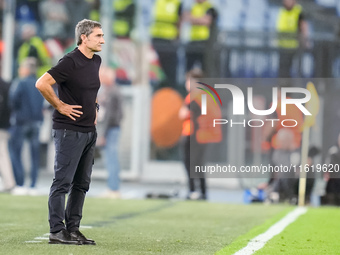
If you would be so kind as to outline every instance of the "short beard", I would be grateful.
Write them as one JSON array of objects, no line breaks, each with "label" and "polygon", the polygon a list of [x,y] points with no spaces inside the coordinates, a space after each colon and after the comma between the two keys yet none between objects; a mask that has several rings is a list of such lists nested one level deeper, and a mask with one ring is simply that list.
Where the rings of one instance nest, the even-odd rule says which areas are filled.
[{"label": "short beard", "polygon": [[98,50],[93,48],[90,48],[92,52],[100,52],[101,50],[102,49]]}]

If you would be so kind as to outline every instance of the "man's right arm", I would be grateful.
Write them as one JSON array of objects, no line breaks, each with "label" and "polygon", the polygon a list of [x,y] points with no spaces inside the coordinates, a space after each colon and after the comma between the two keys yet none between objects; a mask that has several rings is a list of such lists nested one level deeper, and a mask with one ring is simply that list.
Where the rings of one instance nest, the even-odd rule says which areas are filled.
[{"label": "man's right arm", "polygon": [[73,120],[76,121],[75,117],[80,117],[83,113],[76,109],[80,109],[83,107],[79,105],[69,105],[61,101],[57,96],[54,91],[52,87],[56,82],[54,78],[48,73],[46,73],[38,79],[36,83],[36,87],[47,101],[60,113],[63,115],[67,116]]}]

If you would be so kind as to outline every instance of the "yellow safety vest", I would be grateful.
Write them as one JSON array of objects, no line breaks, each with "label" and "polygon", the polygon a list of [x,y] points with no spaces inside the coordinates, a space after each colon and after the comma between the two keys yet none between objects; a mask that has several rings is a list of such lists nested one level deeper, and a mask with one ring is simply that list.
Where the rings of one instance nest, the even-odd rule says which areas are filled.
[{"label": "yellow safety vest", "polygon": [[[280,33],[287,33],[287,37],[297,35],[299,27],[299,17],[302,11],[302,7],[300,5],[296,5],[290,10],[288,10],[284,8],[281,9],[278,18],[277,27],[277,31]],[[279,42],[279,46],[285,48],[297,48],[299,44],[297,39],[292,38],[290,39],[280,39]]]},{"label": "yellow safety vest", "polygon": [[94,9],[90,11],[90,16],[89,14],[90,19],[94,21],[98,21],[99,23],[100,19],[100,12],[97,10]]},{"label": "yellow safety vest", "polygon": [[[121,17],[115,17],[115,19],[113,23],[113,29],[114,35],[123,36],[129,36],[130,29],[131,29],[128,21],[125,19]],[[127,9],[129,5],[130,5],[134,2],[131,0],[116,0],[113,2],[113,6],[115,13],[120,12],[122,12]]]},{"label": "yellow safety vest", "polygon": [[[191,41],[201,41],[208,40],[210,35],[210,29],[208,26],[200,25],[193,25],[191,28]],[[212,4],[208,1],[206,1],[202,3],[195,3],[192,8],[191,11],[191,15],[196,18],[199,18],[204,17],[209,9],[212,8]]]},{"label": "yellow safety vest", "polygon": [[178,37],[178,29],[177,25],[179,18],[178,12],[180,4],[180,0],[157,0],[154,10],[154,22],[151,27],[151,31],[150,32],[153,38],[158,38],[162,39],[173,40]]},{"label": "yellow safety vest", "polygon": [[37,38],[36,36],[31,38],[28,42],[24,42],[20,47],[18,51],[18,63],[20,64],[23,60],[29,56],[30,48],[30,47],[34,47],[35,48],[37,52],[38,64],[37,76],[39,77],[41,76],[47,71],[51,68],[51,62],[49,54],[45,46],[43,41],[38,37]]}]

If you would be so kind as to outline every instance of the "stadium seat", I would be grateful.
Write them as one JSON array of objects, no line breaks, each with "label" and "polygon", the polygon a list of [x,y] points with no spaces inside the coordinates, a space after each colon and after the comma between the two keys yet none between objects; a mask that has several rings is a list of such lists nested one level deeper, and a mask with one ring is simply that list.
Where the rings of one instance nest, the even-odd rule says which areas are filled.
[{"label": "stadium seat", "polygon": [[265,20],[265,14],[268,7],[267,1],[265,0],[251,1],[247,0],[249,1],[243,1],[243,6],[240,17],[240,28],[245,30],[246,31],[260,31],[264,30]]},{"label": "stadium seat", "polygon": [[228,0],[224,2],[219,11],[219,16],[220,18],[219,23],[222,29],[226,30],[233,31],[239,30],[240,26],[240,17],[243,6],[242,1],[240,1]]},{"label": "stadium seat", "polygon": [[266,18],[265,14],[266,10],[265,7],[263,10],[259,9],[259,11],[255,11],[252,9],[247,9],[246,13],[245,11],[244,24],[244,30],[249,31],[263,31],[265,28]]}]

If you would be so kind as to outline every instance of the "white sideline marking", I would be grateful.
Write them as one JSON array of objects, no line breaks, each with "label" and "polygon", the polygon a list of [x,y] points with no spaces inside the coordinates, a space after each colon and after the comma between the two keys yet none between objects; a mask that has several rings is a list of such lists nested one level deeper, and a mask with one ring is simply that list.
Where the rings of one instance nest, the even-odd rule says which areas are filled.
[{"label": "white sideline marking", "polygon": [[41,243],[43,239],[44,240],[49,240],[49,233],[45,233],[45,234],[42,235],[44,236],[35,237],[34,240],[26,241],[24,242],[27,243]]},{"label": "white sideline marking", "polygon": [[235,253],[233,254],[236,255],[250,255],[254,253],[258,250],[264,247],[265,244],[271,239],[275,236],[282,232],[287,226],[293,222],[301,215],[306,213],[307,212],[307,208],[303,207],[299,207],[289,213],[283,218],[279,221],[273,225],[265,232],[257,236],[251,240],[249,242],[247,246]]},{"label": "white sideline marking", "polygon": [[36,237],[33,239],[38,240],[49,240],[49,237]]},{"label": "white sideline marking", "polygon": [[92,229],[93,227],[92,226],[80,225],[80,228],[83,229]]}]

